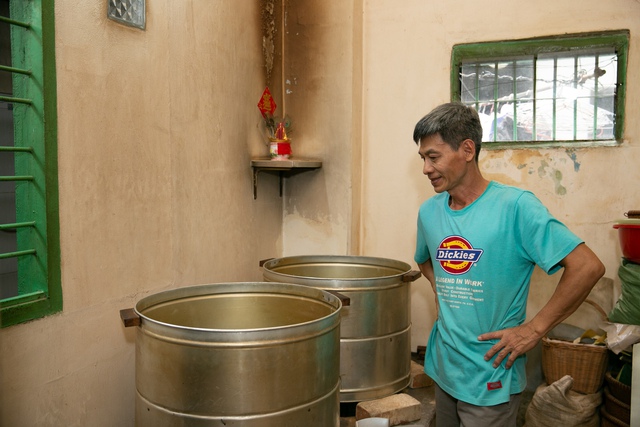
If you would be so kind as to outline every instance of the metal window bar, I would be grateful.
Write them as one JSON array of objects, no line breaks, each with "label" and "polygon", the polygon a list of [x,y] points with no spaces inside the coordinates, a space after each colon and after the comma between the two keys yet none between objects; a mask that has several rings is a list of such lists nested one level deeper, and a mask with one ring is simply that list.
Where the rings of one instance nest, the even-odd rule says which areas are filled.
[{"label": "metal window bar", "polygon": [[494,91],[493,100],[494,98],[493,106],[494,104],[493,113],[493,120],[492,124],[493,130],[493,142],[497,141],[497,134],[498,126],[497,128],[498,117],[498,113],[499,105],[497,101],[499,97],[498,86],[499,81],[498,76],[498,62],[494,62],[494,67],[493,71],[494,75]]},{"label": "metal window bar", "polygon": [[0,96],[0,100],[1,102],[14,103],[19,103],[23,104],[32,105],[33,103],[31,99],[21,98],[14,97]]},{"label": "metal window bar", "polygon": [[532,104],[532,141],[538,141],[537,126],[537,120],[538,116],[537,111],[537,98],[538,100],[537,91],[537,82],[538,78],[537,69],[537,62],[538,58],[537,55],[534,55],[532,61],[533,83],[532,91],[533,89]]},{"label": "metal window bar", "polygon": [[593,104],[593,139],[598,139],[598,130],[597,132],[598,120],[599,99],[598,95],[599,79],[599,74],[595,71],[599,69],[599,64],[600,54],[596,54],[595,57],[594,80],[595,84],[594,83]]},{"label": "metal window bar", "polygon": [[23,69],[2,65],[0,65],[0,71],[4,71],[21,74],[28,75],[32,75],[32,71]]},{"label": "metal window bar", "polygon": [[41,291],[32,292],[24,293],[20,295],[13,297],[6,298],[1,301],[2,304],[8,306],[15,304],[22,304],[46,298],[45,292]]},{"label": "metal window bar", "polygon": [[8,24],[22,27],[28,29],[31,27],[30,23],[25,22],[12,19],[8,17],[2,16],[0,16],[0,22],[8,23]]},{"label": "metal window bar", "polygon": [[33,181],[35,178],[33,176],[27,175],[23,175],[25,176],[0,176],[0,182],[19,181]]},{"label": "metal window bar", "polygon": [[554,67],[553,76],[553,89],[552,112],[552,139],[555,140],[557,139],[557,94],[558,88],[557,84],[558,70],[557,71],[558,65],[558,61],[557,57],[553,57],[553,69]]},{"label": "metal window bar", "polygon": [[35,255],[37,250],[33,249],[28,249],[26,250],[18,251],[3,253],[0,254],[0,259],[6,259],[11,258],[28,255]]},{"label": "metal window bar", "polygon": [[35,221],[31,221],[27,222],[15,223],[4,224],[0,224],[0,230],[9,230],[26,227],[30,227],[35,226]]},{"label": "metal window bar", "polygon": [[512,88],[513,94],[513,118],[512,129],[513,140],[516,141],[518,140],[518,125],[517,108],[519,101],[517,90],[517,61],[512,61],[513,66],[512,70],[513,82]]},{"label": "metal window bar", "polygon": [[34,148],[30,147],[26,147],[6,146],[0,146],[0,152],[4,151],[11,152],[28,152],[32,153]]},{"label": "metal window bar", "polygon": [[476,110],[479,110],[480,106],[480,80],[479,76],[480,72],[480,65],[477,61],[475,64],[475,93],[474,97],[475,97]]},{"label": "metal window bar", "polygon": [[[577,140],[578,120],[578,101],[577,96],[574,95],[573,104],[573,141]],[[573,71],[573,83],[572,85],[575,90],[577,90],[578,82],[578,74],[579,70],[578,67],[579,65],[577,56],[573,56],[573,63],[574,64]]]}]

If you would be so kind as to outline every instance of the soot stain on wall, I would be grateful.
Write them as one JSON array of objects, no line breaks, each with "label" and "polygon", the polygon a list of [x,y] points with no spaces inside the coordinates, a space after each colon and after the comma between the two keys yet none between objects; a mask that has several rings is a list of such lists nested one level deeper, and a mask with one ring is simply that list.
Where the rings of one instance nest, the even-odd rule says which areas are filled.
[{"label": "soot stain on wall", "polygon": [[272,71],[276,54],[276,44],[279,42],[276,40],[278,16],[277,4],[274,0],[261,0],[261,15],[262,37],[262,47],[265,64],[265,77],[267,85],[270,83]]}]

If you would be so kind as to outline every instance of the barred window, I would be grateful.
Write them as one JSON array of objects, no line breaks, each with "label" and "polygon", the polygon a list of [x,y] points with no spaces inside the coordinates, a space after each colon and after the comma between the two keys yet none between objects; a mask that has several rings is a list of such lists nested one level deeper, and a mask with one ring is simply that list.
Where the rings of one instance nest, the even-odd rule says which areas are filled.
[{"label": "barred window", "polygon": [[614,143],[622,139],[626,69],[629,33],[625,31],[605,33],[459,45],[454,46],[452,56],[452,98],[474,107],[479,112],[483,126],[483,142],[504,144],[515,143],[531,144],[536,143]]},{"label": "barred window", "polygon": [[6,326],[37,318],[62,310],[60,270],[57,172],[56,103],[53,13],[53,0],[0,0],[0,42],[2,47],[0,62],[0,326]]}]

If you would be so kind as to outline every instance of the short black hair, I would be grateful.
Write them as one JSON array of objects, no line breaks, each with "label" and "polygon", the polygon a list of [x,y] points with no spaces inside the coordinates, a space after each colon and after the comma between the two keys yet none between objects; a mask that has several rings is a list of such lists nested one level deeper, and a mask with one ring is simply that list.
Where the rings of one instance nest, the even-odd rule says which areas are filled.
[{"label": "short black hair", "polygon": [[414,129],[413,136],[413,140],[418,144],[425,137],[437,134],[455,151],[458,150],[462,141],[469,139],[474,142],[476,150],[476,162],[481,148],[483,130],[480,119],[476,110],[459,102],[452,102],[440,105],[419,120]]}]

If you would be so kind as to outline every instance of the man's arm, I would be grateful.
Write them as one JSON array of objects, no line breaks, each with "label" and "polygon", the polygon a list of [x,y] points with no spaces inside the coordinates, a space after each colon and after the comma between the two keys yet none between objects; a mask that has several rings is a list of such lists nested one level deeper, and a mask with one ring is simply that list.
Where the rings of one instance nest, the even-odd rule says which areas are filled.
[{"label": "man's arm", "polygon": [[427,279],[430,283],[434,293],[435,298],[436,310],[437,310],[436,314],[436,318],[438,317],[439,307],[437,295],[435,278],[434,271],[431,259],[429,259],[423,263],[418,265],[421,272]]},{"label": "man's arm", "polygon": [[560,280],[553,295],[531,321],[516,327],[482,334],[477,338],[481,341],[496,339],[500,340],[484,355],[487,361],[496,356],[492,366],[498,367],[503,360],[508,357],[505,368],[510,368],[517,358],[533,348],[548,332],[574,312],[586,298],[595,284],[605,274],[605,267],[593,252],[583,243],[579,245],[560,262],[564,269]]}]

